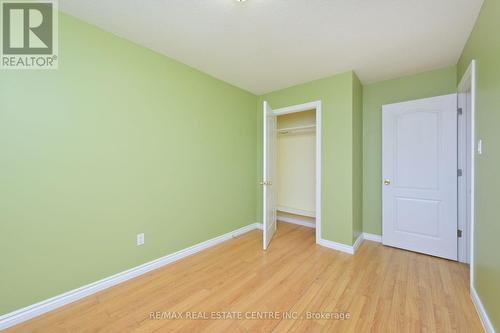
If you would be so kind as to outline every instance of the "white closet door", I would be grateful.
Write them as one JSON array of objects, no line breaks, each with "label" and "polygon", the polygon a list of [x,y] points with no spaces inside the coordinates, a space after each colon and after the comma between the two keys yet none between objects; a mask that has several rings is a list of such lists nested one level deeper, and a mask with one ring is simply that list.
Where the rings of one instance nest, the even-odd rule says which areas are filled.
[{"label": "white closet door", "polygon": [[383,106],[383,244],[454,260],[457,260],[457,95],[443,96]]},{"label": "white closet door", "polygon": [[273,113],[273,111],[267,102],[264,102],[263,111],[263,183],[262,181],[263,189],[263,248],[265,251],[268,247],[272,238],[276,231],[276,213],[277,199],[276,186],[273,186],[273,182],[276,178],[277,166],[277,118]]}]

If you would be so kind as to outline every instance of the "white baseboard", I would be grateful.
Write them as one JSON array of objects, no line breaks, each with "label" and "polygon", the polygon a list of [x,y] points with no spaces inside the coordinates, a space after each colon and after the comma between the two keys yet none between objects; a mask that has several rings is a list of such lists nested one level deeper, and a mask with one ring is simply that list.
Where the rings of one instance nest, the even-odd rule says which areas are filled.
[{"label": "white baseboard", "polygon": [[381,236],[373,234],[365,233],[361,233],[358,237],[352,246],[323,239],[321,239],[316,243],[325,247],[351,254],[355,254],[356,250],[357,250],[364,240],[374,241],[377,242],[381,242],[382,240]]},{"label": "white baseboard", "polygon": [[355,253],[363,241],[364,240],[363,233],[359,234],[357,238],[352,247],[353,247],[353,253]]},{"label": "white baseboard", "polygon": [[315,223],[307,222],[303,220],[298,218],[286,217],[279,216],[278,215],[277,220],[282,222],[294,224],[310,228],[316,228],[316,227]]},{"label": "white baseboard", "polygon": [[477,292],[474,287],[471,286],[470,290],[470,294],[474,305],[482,323],[486,333],[495,333],[495,329],[491,321],[490,320],[488,315]]},{"label": "white baseboard", "polygon": [[331,249],[343,252],[350,254],[354,254],[355,251],[353,246],[345,245],[345,244],[332,241],[324,239],[317,240],[317,244]]},{"label": "white baseboard", "polygon": [[[325,247],[350,254],[354,254],[355,251],[353,246],[346,245],[342,243],[339,243],[332,241],[324,239],[316,239],[316,244]],[[255,223],[257,229],[263,230],[263,224],[261,223]],[[282,220],[281,216],[279,219]],[[359,240],[359,236],[358,238],[357,242]]]},{"label": "white baseboard", "polygon": [[363,239],[365,240],[377,242],[381,243],[382,241],[382,236],[374,234],[367,233],[363,233]]},{"label": "white baseboard", "polygon": [[262,229],[262,225],[258,223],[254,223],[241,228],[184,249],[125,271],[59,295],[12,312],[0,316],[0,331],[43,314],[93,294],[161,267],[216,245],[253,230],[258,229]]},{"label": "white baseboard", "polygon": [[296,215],[314,218],[316,217],[316,213],[314,211],[310,211],[298,209],[282,206],[277,206],[276,209],[278,211],[291,214]]},{"label": "white baseboard", "polygon": [[[316,244],[325,247],[350,254],[354,254],[355,251],[353,246],[346,245],[342,243],[339,243],[332,241],[324,239],[316,239]],[[261,223],[255,223],[257,229],[259,229],[263,230],[263,224]],[[279,217],[280,222],[284,218],[280,217]],[[361,236],[356,240],[358,241]],[[294,222],[289,222],[292,223]]]}]

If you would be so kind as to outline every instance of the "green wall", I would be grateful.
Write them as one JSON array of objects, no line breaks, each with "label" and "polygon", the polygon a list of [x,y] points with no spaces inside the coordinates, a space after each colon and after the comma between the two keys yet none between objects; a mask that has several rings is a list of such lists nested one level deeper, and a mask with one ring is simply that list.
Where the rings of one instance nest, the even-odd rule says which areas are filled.
[{"label": "green wall", "polygon": [[382,190],[382,150],[381,146],[382,140],[382,105],[448,94],[456,92],[457,80],[456,66],[446,68],[397,79],[367,85],[363,86],[363,129],[364,133],[363,146],[363,232],[382,235],[382,200],[381,196]]},{"label": "green wall", "polygon": [[[2,260],[0,278],[0,315],[37,302],[255,222],[255,162],[257,97],[179,63],[72,18],[60,14],[60,62],[58,71],[1,71],[0,76],[0,226]],[[136,233],[145,232],[145,246],[135,246]]]},{"label": "green wall", "polygon": [[[273,109],[320,100],[322,100],[322,238],[329,240],[350,245],[353,245],[353,164],[354,156],[353,141],[354,136],[353,119],[353,89],[355,77],[354,72],[347,72],[342,74],[277,91],[261,96],[261,102],[267,100]],[[257,116],[258,143],[257,148],[257,179],[262,178],[262,103],[259,102]],[[257,185],[257,221],[262,222],[262,188]]]},{"label": "green wall", "polygon": [[476,204],[474,252],[475,287],[490,318],[497,331],[500,329],[500,260],[498,256],[500,249],[498,238],[500,234],[500,225],[498,205],[500,194],[500,178],[497,173],[500,168],[500,150],[497,145],[500,141],[500,37],[500,2],[496,0],[485,0],[477,23],[467,43],[458,65],[458,75],[460,79],[468,67],[472,59],[476,59],[477,63],[476,131],[476,139],[483,139],[484,153],[476,156]]}]

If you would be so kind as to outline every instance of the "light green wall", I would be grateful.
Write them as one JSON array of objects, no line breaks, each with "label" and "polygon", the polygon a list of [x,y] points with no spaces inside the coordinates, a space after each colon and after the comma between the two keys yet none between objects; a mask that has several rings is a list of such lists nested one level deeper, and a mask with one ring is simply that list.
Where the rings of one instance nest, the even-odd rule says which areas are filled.
[{"label": "light green wall", "polygon": [[[352,245],[353,241],[353,139],[353,88],[354,72],[348,72],[342,74],[292,87],[261,96],[261,102],[266,99],[274,109],[320,100],[322,100],[322,237],[328,240]],[[257,116],[258,142],[257,151],[257,179],[262,178],[262,103],[259,102]],[[256,186],[257,196],[257,221],[262,222],[262,190],[260,186]]]},{"label": "light green wall", "polygon": [[382,188],[382,150],[381,146],[382,138],[382,105],[387,104],[454,93],[457,85],[456,75],[456,66],[450,67],[397,79],[367,85],[363,86],[363,129],[364,133],[363,146],[363,232],[382,235],[382,200],[381,196]]},{"label": "light green wall", "polygon": [[353,243],[363,231],[363,227],[362,223],[363,219],[362,213],[363,197],[363,118],[363,87],[360,81],[356,75],[354,75],[353,80],[353,208]]},{"label": "light green wall", "polygon": [[476,132],[477,139],[482,139],[484,143],[484,150],[483,155],[476,155],[476,210],[474,250],[475,287],[496,330],[500,330],[500,260],[498,255],[500,248],[498,238],[500,234],[500,225],[498,204],[500,196],[500,178],[497,173],[500,168],[500,150],[497,146],[500,142],[500,33],[500,2],[496,0],[485,0],[480,16],[460,59],[458,67],[458,75],[460,79],[473,58],[477,60]]},{"label": "light green wall", "polygon": [[[58,71],[1,71],[0,77],[0,236],[1,269],[0,278],[0,315],[100,279],[194,244],[255,222],[255,162],[257,97],[186,66],[65,15],[60,15],[60,62]],[[145,232],[146,244],[140,248],[134,244],[138,232]]]}]

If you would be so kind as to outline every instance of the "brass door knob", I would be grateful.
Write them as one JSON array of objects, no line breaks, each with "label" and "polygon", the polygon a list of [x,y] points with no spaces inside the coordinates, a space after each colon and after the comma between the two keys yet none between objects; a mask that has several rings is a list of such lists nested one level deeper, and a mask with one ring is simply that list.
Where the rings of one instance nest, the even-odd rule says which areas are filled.
[{"label": "brass door knob", "polygon": [[388,185],[392,184],[391,183],[390,179],[385,179],[384,181],[384,185],[388,186]]}]

